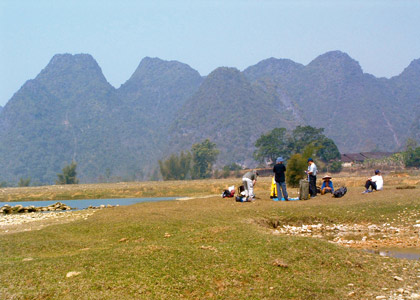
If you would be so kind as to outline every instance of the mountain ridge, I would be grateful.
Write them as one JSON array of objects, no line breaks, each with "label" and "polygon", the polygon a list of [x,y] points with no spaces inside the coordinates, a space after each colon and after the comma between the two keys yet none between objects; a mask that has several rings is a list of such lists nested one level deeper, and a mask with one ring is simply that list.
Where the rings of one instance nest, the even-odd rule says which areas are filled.
[{"label": "mountain ridge", "polygon": [[292,129],[299,124],[325,128],[326,135],[335,140],[341,151],[399,150],[409,136],[420,139],[420,109],[416,106],[420,101],[420,59],[415,59],[397,76],[387,79],[364,73],[359,63],[342,51],[331,51],[318,56],[305,66],[288,59],[267,58],[241,71],[235,68],[219,67],[206,76],[202,76],[187,64],[148,57],[142,59],[137,68],[127,81],[117,89],[108,83],[95,59],[90,54],[56,54],[35,78],[27,81],[0,110],[0,167],[4,170],[0,179],[15,182],[22,178],[32,177],[37,183],[53,183],[63,166],[74,160],[78,163],[79,176],[84,183],[108,180],[143,180],[157,177],[157,161],[179,151],[189,149],[191,145],[209,137],[221,149],[217,166],[234,162],[247,166],[255,166],[252,155],[256,138],[276,127]]}]

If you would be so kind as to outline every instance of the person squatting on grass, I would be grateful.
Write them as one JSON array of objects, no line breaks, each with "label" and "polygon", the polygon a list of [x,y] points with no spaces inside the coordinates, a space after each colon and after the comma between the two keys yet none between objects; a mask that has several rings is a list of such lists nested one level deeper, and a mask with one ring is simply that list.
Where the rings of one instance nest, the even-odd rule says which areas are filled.
[{"label": "person squatting on grass", "polygon": [[[276,163],[273,168],[273,172],[275,173],[275,179],[277,192],[277,196],[280,200],[281,198],[281,192],[286,202],[287,200],[288,202],[288,194],[286,188],[285,176],[286,168],[284,164],[283,165],[284,160],[281,156],[276,159]],[[281,187],[281,191],[280,193],[280,189]]]},{"label": "person squatting on grass", "polygon": [[254,185],[256,184],[258,173],[255,169],[244,174],[242,179],[245,191],[246,202],[247,201],[254,201],[254,197],[255,197],[253,189],[254,189]]},{"label": "person squatting on grass", "polygon": [[307,176],[308,174],[309,186],[309,191],[311,198],[316,197],[317,194],[316,183],[317,167],[314,162],[312,158],[309,158],[308,161],[308,169],[306,172]]},{"label": "person squatting on grass", "polygon": [[[363,193],[363,194],[368,193],[374,191],[374,190],[379,191],[383,189],[383,178],[381,174],[380,170],[375,170],[375,176],[373,176],[366,181],[365,186],[366,190]],[[371,190],[368,189],[371,188]]]},{"label": "person squatting on grass", "polygon": [[334,193],[333,182],[332,184],[331,178],[333,178],[329,175],[325,175],[322,179],[323,181],[323,183],[321,187],[321,195],[323,195],[327,193]]}]

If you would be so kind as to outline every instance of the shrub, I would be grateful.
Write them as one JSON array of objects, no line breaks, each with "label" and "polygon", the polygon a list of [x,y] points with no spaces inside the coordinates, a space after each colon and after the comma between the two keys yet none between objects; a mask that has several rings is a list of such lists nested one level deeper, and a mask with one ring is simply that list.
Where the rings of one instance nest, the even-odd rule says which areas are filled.
[{"label": "shrub", "polygon": [[342,162],[340,161],[334,161],[330,164],[329,168],[330,172],[335,173],[339,173],[342,169]]}]

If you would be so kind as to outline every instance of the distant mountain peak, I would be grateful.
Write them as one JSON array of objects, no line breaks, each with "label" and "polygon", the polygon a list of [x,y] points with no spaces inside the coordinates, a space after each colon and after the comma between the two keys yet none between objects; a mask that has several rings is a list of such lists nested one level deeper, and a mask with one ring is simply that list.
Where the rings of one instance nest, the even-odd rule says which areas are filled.
[{"label": "distant mountain peak", "polygon": [[362,75],[363,71],[359,63],[348,55],[347,53],[337,50],[333,51],[329,51],[319,56],[312,61],[306,66],[309,68],[317,68],[323,70],[332,74],[339,72],[354,75]]},{"label": "distant mountain peak", "polygon": [[208,77],[211,76],[217,76],[227,74],[238,74],[242,73],[236,68],[232,67],[218,67],[209,74]]},{"label": "distant mountain peak", "polygon": [[177,61],[168,61],[157,58],[146,57],[142,59],[137,68],[130,78],[120,87],[125,90],[135,91],[145,84],[153,84],[153,82],[170,81],[177,78],[180,79],[184,77],[188,77],[195,78],[192,80],[201,80],[201,77],[199,73],[188,65]]},{"label": "distant mountain peak", "polygon": [[76,54],[65,53],[61,54],[57,54],[52,57],[50,61],[51,65],[59,63],[66,62],[66,63],[71,61],[74,62],[86,63],[87,62],[95,63],[97,66],[95,59],[89,54],[84,53]]},{"label": "distant mountain peak", "polygon": [[63,83],[71,79],[77,78],[81,81],[87,81],[98,80],[108,84],[103,74],[101,69],[95,59],[89,54],[76,54],[74,55],[66,53],[67,54],[58,54],[54,55],[48,64],[35,79],[37,80],[49,82],[52,78],[55,81]]},{"label": "distant mountain peak", "polygon": [[205,86],[209,85],[213,85],[216,83],[217,87],[219,84],[217,83],[226,83],[229,85],[237,84],[245,82],[249,85],[249,83],[246,78],[237,68],[231,67],[218,67],[209,74],[204,81],[202,85]]},{"label": "distant mountain peak", "polygon": [[[420,77],[420,58],[418,59],[414,59],[403,71],[400,75],[405,76],[410,76],[415,77],[416,75],[419,79]],[[420,80],[419,81],[420,83]]]},{"label": "distant mountain peak", "polygon": [[94,73],[102,75],[102,71],[95,59],[89,54],[76,54],[74,55],[66,53],[67,54],[58,54],[54,55],[46,67],[41,71],[40,75],[50,72],[59,72],[64,73],[70,71],[75,71],[84,72],[89,71],[90,73],[94,72]]},{"label": "distant mountain peak", "polygon": [[248,78],[252,81],[259,79],[266,78],[271,78],[283,80],[304,68],[304,66],[289,59],[279,59],[271,57],[245,69],[243,72],[247,78]]}]

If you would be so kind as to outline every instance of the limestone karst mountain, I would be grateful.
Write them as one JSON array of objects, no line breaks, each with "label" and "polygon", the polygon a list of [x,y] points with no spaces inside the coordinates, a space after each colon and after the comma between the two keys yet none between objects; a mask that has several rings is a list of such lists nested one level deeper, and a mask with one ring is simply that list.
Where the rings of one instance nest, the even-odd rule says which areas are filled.
[{"label": "limestone karst mountain", "polygon": [[36,78],[27,81],[14,95],[0,111],[0,180],[14,184],[21,178],[32,177],[32,183],[54,183],[60,170],[74,159],[78,164],[77,171],[82,183],[112,180],[145,180],[156,174],[158,160],[172,153],[187,149],[194,143],[210,138],[220,150],[218,165],[235,162],[250,166],[255,163],[252,158],[255,140],[261,135],[277,127],[292,129],[299,124],[325,128],[326,135],[334,140],[342,152],[369,151],[373,150],[394,151],[402,148],[409,137],[420,139],[420,59],[413,60],[400,75],[390,78],[377,78],[364,72],[357,61],[340,51],[332,51],[321,55],[305,66],[287,59],[269,58],[249,67],[242,72],[234,68],[220,67],[204,78],[188,65],[175,61],[166,61],[156,58],[144,58],[128,81],[117,89],[108,83],[96,61],[88,54],[60,54],[55,56]]}]

